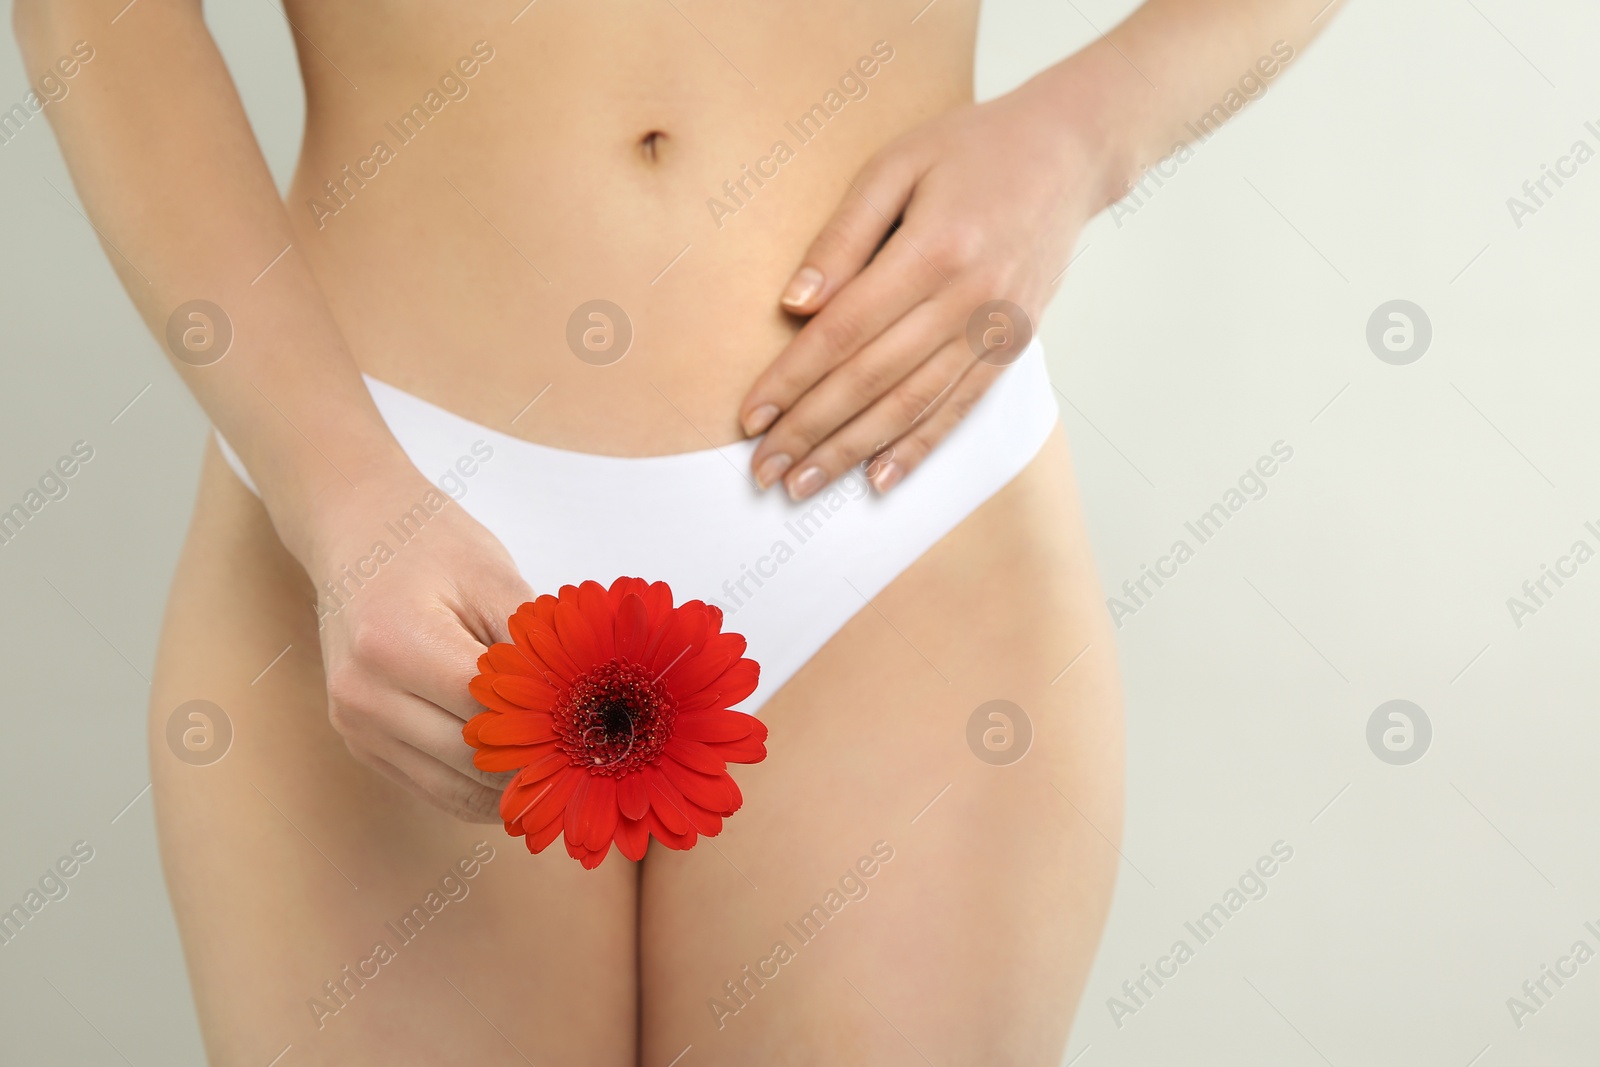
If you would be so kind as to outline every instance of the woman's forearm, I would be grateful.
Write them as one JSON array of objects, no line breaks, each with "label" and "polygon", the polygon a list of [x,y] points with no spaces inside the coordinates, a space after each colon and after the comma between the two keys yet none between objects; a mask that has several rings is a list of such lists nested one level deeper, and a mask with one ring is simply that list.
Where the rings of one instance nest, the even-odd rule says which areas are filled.
[{"label": "woman's forearm", "polygon": [[[307,521],[317,502],[373,477],[398,472],[406,460],[376,411],[305,259],[295,251],[288,218],[220,55],[204,24],[198,1],[144,0],[110,22],[125,0],[15,0],[14,20],[27,67],[34,72],[47,69],[81,40],[94,50],[92,63],[77,76],[71,96],[47,109],[84,207],[130,297],[193,394],[245,461],[286,544],[304,561],[310,538]],[[176,333],[187,331],[195,351],[169,343],[169,323],[183,304],[204,299],[223,309],[233,335],[225,357],[206,366],[207,320],[180,315]]]},{"label": "woman's forearm", "polygon": [[1208,137],[1228,118],[1264,92],[1330,19],[1342,0],[1149,0],[1102,38],[1035,78],[1026,88],[1039,94],[1043,106],[1072,123],[1076,137],[1086,138],[1104,160],[1105,188],[1096,191],[1095,210],[1121,198],[1144,170],[1180,147]]}]

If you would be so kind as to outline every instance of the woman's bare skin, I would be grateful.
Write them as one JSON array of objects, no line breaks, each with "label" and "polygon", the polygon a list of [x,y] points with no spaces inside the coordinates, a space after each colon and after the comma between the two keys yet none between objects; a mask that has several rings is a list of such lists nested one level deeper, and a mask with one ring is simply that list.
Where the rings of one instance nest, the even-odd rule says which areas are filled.
[{"label": "woman's bare skin", "polygon": [[[302,158],[287,198],[289,217],[361,369],[477,421],[547,444],[585,451],[636,455],[690,451],[738,439],[742,394],[797,329],[776,300],[802,252],[827,220],[851,175],[879,146],[922,120],[970,99],[974,2],[937,8],[912,27],[908,16],[842,3],[806,8],[801,26],[750,12],[682,9],[730,56],[725,61],[670,4],[533,6],[512,26],[509,16],[481,19],[432,3],[383,26],[376,41],[371,21],[308,4],[291,14],[328,54],[357,57],[341,67],[362,87],[358,94],[300,38],[310,111]],[[460,101],[450,103],[322,228],[305,204],[381,139],[398,142],[387,129],[479,40],[494,50]],[[618,303],[635,323],[634,347],[620,362],[600,369],[575,359],[562,340],[572,310],[595,297]],[[852,100],[806,145],[785,127],[823,97],[880,40],[894,53]],[[782,139],[795,156],[751,196],[719,226],[706,201],[735,202],[723,188]],[[360,68],[424,40],[438,44],[397,70]],[[548,384],[549,392],[513,425],[510,419]]]},{"label": "woman's bare skin", "polygon": [[[896,580],[763,708],[770,757],[738,776],[747,803],[721,835],[684,854],[654,848],[639,867],[612,859],[587,873],[557,848],[532,857],[497,827],[457,822],[353,761],[329,724],[305,576],[273,537],[261,507],[212,451],[168,611],[151,704],[151,759],[163,855],[209,1051],[215,1064],[264,1064],[290,1043],[295,1063],[358,1064],[667,1064],[691,1044],[681,1064],[923,1063],[906,1038],[937,1062],[1047,1064],[1059,1057],[1110,901],[1121,822],[1121,724],[1113,645],[1074,503],[1065,444],[1058,434],[1029,469]],[[354,967],[427,890],[484,839],[496,850],[469,889],[330,1017],[307,1006],[346,965]],[[172,708],[198,695],[227,709],[235,728],[232,752],[200,769],[172,759],[164,734]],[[1024,707],[1036,731],[1031,751],[1012,767],[982,764],[967,747],[966,720],[978,705],[1000,697]],[[789,929],[879,840],[894,852],[813,943],[802,946]],[[737,1008],[723,986],[770,954],[783,939],[797,956],[719,1028],[712,997]],[[251,679],[288,644],[294,647],[258,684]]]},{"label": "woman's bare skin", "polygon": [[[237,341],[219,364],[178,369],[262,488],[258,501],[210,450],[158,655],[150,750],[164,860],[209,1053],[216,1064],[299,1063],[1057,1063],[1110,901],[1121,815],[1121,725],[1114,654],[1060,433],[1018,477],[897,578],[764,706],[770,758],[738,774],[747,804],[715,841],[584,872],[558,849],[530,857],[492,821],[500,779],[475,770],[460,736],[473,660],[529,591],[500,545],[457,508],[377,591],[318,631],[312,586],[441,473],[412,470],[376,415],[358,369],[488,426],[548,445],[626,456],[689,451],[738,439],[762,403],[780,407],[758,465],[781,443],[794,454],[784,485],[813,460],[835,475],[879,450],[859,429],[874,402],[902,407],[902,478],[978,396],[983,377],[954,375],[945,401],[915,423],[903,392],[935,351],[879,343],[870,256],[891,218],[859,208],[862,187],[910,204],[876,262],[904,303],[993,290],[1038,315],[1082,225],[1281,37],[1303,46],[1320,3],[1153,0],[1115,34],[997,103],[970,108],[976,3],[790,6],[514,3],[494,12],[430,2],[385,6],[290,3],[309,109],[302,155],[289,195],[278,201],[197,9],[188,0],[17,0],[18,29],[31,67],[91,38],[97,59],[53,118],[79,190],[134,301],[159,337],[176,305],[205,297],[227,310]],[[877,845],[892,852],[826,930],[761,986],[743,972]],[[476,848],[494,850],[453,901],[365,985],[348,976],[394,922]],[[225,707],[237,734],[225,760],[197,768],[173,759],[163,736],[171,709],[198,697]],[[1024,707],[1036,733],[1025,759],[995,768],[967,749],[967,717],[996,697]],[[594,367],[566,346],[568,318],[596,297],[623,307],[635,338],[620,362]],[[790,128],[849,73],[864,87],[803,142]],[[789,306],[778,301],[801,265],[820,266],[826,284]],[[763,165],[781,139],[793,158]],[[394,128],[419,103],[411,134]]]}]

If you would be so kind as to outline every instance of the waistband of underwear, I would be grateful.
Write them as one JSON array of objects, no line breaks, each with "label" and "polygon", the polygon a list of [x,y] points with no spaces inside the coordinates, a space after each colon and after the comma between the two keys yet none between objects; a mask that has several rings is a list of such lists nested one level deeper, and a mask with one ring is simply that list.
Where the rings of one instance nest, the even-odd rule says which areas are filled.
[{"label": "waistband of underwear", "polygon": [[[754,486],[748,468],[760,438],[745,439],[707,449],[647,456],[615,456],[564,449],[521,439],[449,411],[415,395],[364,373],[363,378],[385,422],[425,475],[433,475],[421,461],[433,459],[445,442],[481,437],[497,448],[502,445],[537,465],[546,478],[545,491],[568,489],[563,495],[579,502],[600,487],[624,479],[635,498],[683,505],[704,471],[730,466]],[[1014,363],[1004,369],[964,418],[932,451],[912,477],[928,479],[968,441],[973,448],[1009,451],[1007,444],[1020,445],[1031,457],[1058,417],[1040,340],[1036,337]],[[214,433],[226,462],[254,494],[260,494],[239,456],[218,430]]]}]

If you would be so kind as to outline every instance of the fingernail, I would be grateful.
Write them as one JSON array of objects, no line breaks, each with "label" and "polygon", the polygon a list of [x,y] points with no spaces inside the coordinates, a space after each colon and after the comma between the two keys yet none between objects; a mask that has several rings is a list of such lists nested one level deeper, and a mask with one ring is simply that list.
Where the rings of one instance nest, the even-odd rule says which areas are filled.
[{"label": "fingernail", "polygon": [[819,292],[824,279],[820,271],[810,266],[803,266],[792,277],[781,299],[784,305],[792,307],[803,306]]},{"label": "fingernail", "polygon": [[827,483],[827,476],[821,468],[810,465],[789,481],[787,489],[792,500],[798,501],[810,496],[822,488]]},{"label": "fingernail", "polygon": [[761,463],[756,472],[757,482],[763,490],[775,482],[786,472],[793,462],[791,457],[781,452],[770,456]]},{"label": "fingernail", "polygon": [[748,436],[754,436],[766,430],[778,416],[779,408],[772,404],[763,404],[745,415],[742,423],[744,431]]},{"label": "fingernail", "polygon": [[886,493],[900,481],[905,471],[898,462],[890,461],[879,466],[870,479],[875,489],[881,494]]}]

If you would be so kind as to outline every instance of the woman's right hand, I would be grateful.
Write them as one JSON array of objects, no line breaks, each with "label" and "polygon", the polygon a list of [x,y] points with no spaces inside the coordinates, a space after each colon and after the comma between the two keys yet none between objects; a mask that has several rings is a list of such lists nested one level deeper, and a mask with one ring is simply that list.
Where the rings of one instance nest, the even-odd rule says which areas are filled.
[{"label": "woman's right hand", "polygon": [[[477,770],[462,735],[463,724],[483,709],[467,690],[479,657],[492,642],[507,640],[507,618],[533,595],[501,542],[412,468],[379,479],[363,478],[361,488],[327,510],[318,506],[305,566],[316,588],[330,720],[353,756],[441,809],[469,822],[499,822],[498,799],[509,776]],[[401,529],[401,518],[412,515],[410,529]]]}]

